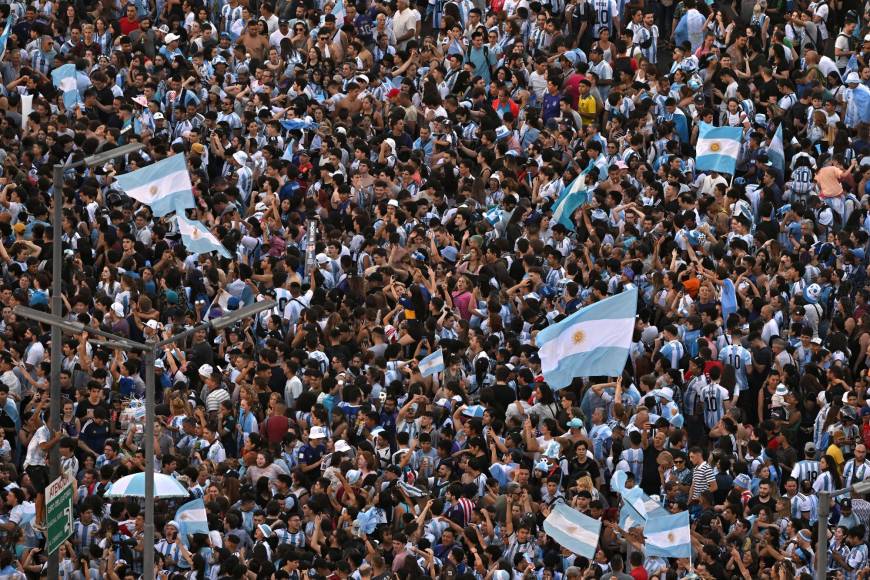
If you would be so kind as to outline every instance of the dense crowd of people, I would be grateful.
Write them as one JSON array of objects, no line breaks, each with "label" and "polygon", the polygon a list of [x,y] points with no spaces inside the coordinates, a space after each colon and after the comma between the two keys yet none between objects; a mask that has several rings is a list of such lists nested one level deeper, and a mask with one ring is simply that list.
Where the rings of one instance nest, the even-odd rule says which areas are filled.
[{"label": "dense crowd of people", "polygon": [[[445,578],[491,580],[810,578],[822,557],[830,579],[870,578],[870,505],[857,490],[837,497],[820,527],[819,495],[870,481],[870,288],[870,3],[855,1],[540,0],[318,1],[259,0],[3,1],[0,43],[0,308],[0,580],[47,577],[45,498],[50,453],[59,452],[63,474],[74,482],[74,532],[58,551],[63,580],[143,578],[143,553],[154,550],[160,580]],[[548,385],[536,340],[538,332],[593,303],[634,288],[639,296],[632,348],[620,377],[577,376],[566,389]],[[279,306],[224,329],[200,332],[161,351],[156,363],[156,464],[143,456],[145,372],[142,355],[109,347],[92,331],[50,342],[50,327],[14,314],[16,305],[50,311],[54,228],[62,229],[64,318],[150,344],[259,301],[274,298]],[[179,211],[205,225],[232,257],[191,253],[181,241],[178,213],[161,217],[120,190],[114,178],[175,155],[185,156],[197,207]],[[692,559],[648,555],[643,529],[620,518],[624,492],[635,487],[666,511],[690,513]],[[157,544],[144,545],[144,503],[109,493],[114,481],[148,469],[174,477],[190,496],[156,501]],[[543,532],[543,521],[561,503],[604,523],[593,559],[577,555]],[[699,170],[694,148],[705,124],[743,129],[734,173]],[[95,167],[67,167],[60,191],[51,170],[131,142],[144,149]],[[181,534],[176,509],[195,498],[205,503],[209,533]],[[50,416],[51,349],[62,349],[60,429]],[[572,183],[587,197],[573,212],[554,211]],[[432,370],[426,357],[441,351],[444,365]],[[64,220],[52,224],[51,207],[60,202]],[[827,554],[815,553],[820,532],[827,535]],[[52,72],[74,65],[73,83]]]}]

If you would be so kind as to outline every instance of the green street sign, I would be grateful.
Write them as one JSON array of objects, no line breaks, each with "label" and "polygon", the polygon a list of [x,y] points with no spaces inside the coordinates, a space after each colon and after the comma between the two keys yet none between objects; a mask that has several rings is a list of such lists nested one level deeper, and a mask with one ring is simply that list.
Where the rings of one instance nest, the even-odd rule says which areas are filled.
[{"label": "green street sign", "polygon": [[71,479],[61,476],[50,484],[46,491],[46,517],[47,539],[46,550],[48,554],[53,554],[73,534],[73,491]]}]

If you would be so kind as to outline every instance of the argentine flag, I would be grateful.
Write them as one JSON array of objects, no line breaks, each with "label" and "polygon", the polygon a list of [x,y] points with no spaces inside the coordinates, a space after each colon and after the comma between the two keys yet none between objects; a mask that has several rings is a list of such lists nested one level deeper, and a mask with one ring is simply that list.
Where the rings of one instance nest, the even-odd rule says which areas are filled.
[{"label": "argentine flag", "polygon": [[336,0],[336,1],[332,9],[332,13],[336,18],[336,25],[339,29],[344,24],[344,20],[346,13],[343,0]]},{"label": "argentine flag", "polygon": [[589,517],[563,503],[559,503],[554,506],[545,520],[543,526],[545,533],[554,539],[558,544],[576,554],[589,559],[593,558],[598,544],[602,525],[600,520]]},{"label": "argentine flag", "polygon": [[736,165],[743,133],[743,129],[739,127],[717,127],[701,122],[699,128],[699,136],[696,148],[696,168],[700,171],[714,171],[733,175]]},{"label": "argentine flag", "polygon": [[445,365],[442,348],[430,354],[421,360],[418,365],[419,370],[422,376],[426,377],[438,372],[442,372],[445,368]]},{"label": "argentine flag", "polygon": [[209,534],[209,529],[206,510],[203,499],[198,498],[183,505],[177,509],[175,520],[178,524],[179,530],[179,536],[184,544],[188,545],[190,535],[197,533]]},{"label": "argentine flag", "polygon": [[3,30],[0,34],[0,62],[5,55],[8,38],[10,34],[13,17],[10,13],[7,19],[6,24]]},{"label": "argentine flag", "polygon": [[[55,87],[63,92],[63,97],[64,105],[67,109],[71,109],[80,101],[77,80],[77,72],[74,64],[65,64],[51,71],[52,82]],[[5,52],[5,41],[3,44]]]},{"label": "argentine flag", "polygon": [[576,209],[588,201],[588,196],[586,188],[585,179],[586,171],[584,171],[565,188],[555,203],[552,217],[552,221],[561,224],[571,231],[576,231],[575,225],[571,218]]},{"label": "argentine flag", "polygon": [[544,380],[555,390],[569,386],[575,377],[596,376],[617,376],[622,373],[629,351],[634,330],[638,291],[636,287],[581,309],[565,319],[542,330],[537,337]]},{"label": "argentine flag", "polygon": [[231,258],[232,256],[224,246],[203,224],[198,221],[189,220],[181,213],[177,213],[179,232],[181,235],[183,243],[190,253],[201,254],[215,251],[225,258]]},{"label": "argentine flag", "polygon": [[128,174],[117,176],[117,184],[128,196],[144,204],[149,205],[155,216],[162,217],[174,211],[176,212],[195,207],[192,186],[187,169],[184,155],[174,155],[163,160]]},{"label": "argentine flag", "polygon": [[319,124],[315,122],[302,119],[286,119],[280,121],[281,126],[286,130],[290,131],[295,130],[316,130],[319,126]]},{"label": "argentine flag", "polygon": [[641,527],[642,529],[646,524],[646,515],[640,511],[630,502],[624,501],[619,513],[619,527],[627,531],[633,528]]},{"label": "argentine flag", "polygon": [[689,515],[687,510],[676,514],[661,515],[647,520],[645,528],[645,553],[646,557],[657,556],[669,558],[690,558],[692,553],[689,520]]},{"label": "argentine flag", "polygon": [[767,151],[768,158],[779,171],[784,173],[785,165],[784,145],[783,141],[782,124],[780,124],[769,144]]}]

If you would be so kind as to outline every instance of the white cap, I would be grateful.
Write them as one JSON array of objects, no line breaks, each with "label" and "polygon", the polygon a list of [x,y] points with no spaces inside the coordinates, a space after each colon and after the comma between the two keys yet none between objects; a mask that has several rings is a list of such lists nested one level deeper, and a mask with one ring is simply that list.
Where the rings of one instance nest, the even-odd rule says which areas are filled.
[{"label": "white cap", "polygon": [[199,367],[198,372],[201,377],[207,378],[211,377],[214,371],[213,367],[208,364],[204,364]]},{"label": "white cap", "polygon": [[348,452],[352,449],[350,445],[344,440],[340,440],[335,443],[334,448],[335,452]]},{"label": "white cap", "polygon": [[153,119],[156,120],[163,120],[165,119],[164,115],[160,112],[156,112],[153,116]]},{"label": "white cap", "polygon": [[165,369],[165,364],[163,360],[161,359],[157,359],[154,363],[155,368]]},{"label": "white cap", "polygon": [[156,320],[151,319],[146,322],[146,326],[152,329],[153,330],[158,330],[163,326]]},{"label": "white cap", "polygon": [[330,261],[329,257],[325,254],[324,253],[321,253],[317,254],[315,259],[318,264],[325,264],[329,262]]},{"label": "white cap", "polygon": [[387,205],[390,206],[395,207],[399,207],[399,203],[398,200],[394,199],[390,199]]},{"label": "white cap", "polygon": [[241,165],[245,165],[248,160],[248,156],[245,152],[241,151],[236,151],[232,156],[235,161]]},{"label": "white cap", "polygon": [[861,81],[860,77],[857,72],[852,71],[847,76],[846,74],[845,81],[846,84],[853,84],[851,83],[859,84]]},{"label": "white cap", "polygon": [[180,40],[180,36],[173,33],[169,33],[164,37],[164,41],[167,45],[175,41],[176,41]]},{"label": "white cap", "polygon": [[122,317],[124,316],[124,306],[121,304],[116,302],[111,305],[112,310],[117,316]]},{"label": "white cap", "polygon": [[314,439],[326,439],[326,432],[324,428],[319,426],[313,426],[309,434],[309,440]]}]

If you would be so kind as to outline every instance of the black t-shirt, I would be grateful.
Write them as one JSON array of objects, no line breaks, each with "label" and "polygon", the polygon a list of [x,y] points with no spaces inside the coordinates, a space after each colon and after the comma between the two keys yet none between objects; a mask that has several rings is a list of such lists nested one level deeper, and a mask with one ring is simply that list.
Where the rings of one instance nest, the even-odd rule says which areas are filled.
[{"label": "black t-shirt", "polygon": [[103,401],[96,404],[91,404],[89,400],[85,399],[76,406],[75,417],[80,418],[85,418],[89,410],[94,409],[101,407],[108,413],[108,405]]},{"label": "black t-shirt", "polygon": [[498,416],[504,416],[508,406],[516,400],[516,395],[512,389],[505,384],[497,384],[490,387],[484,387],[481,391],[481,402],[491,406],[495,409]]}]

